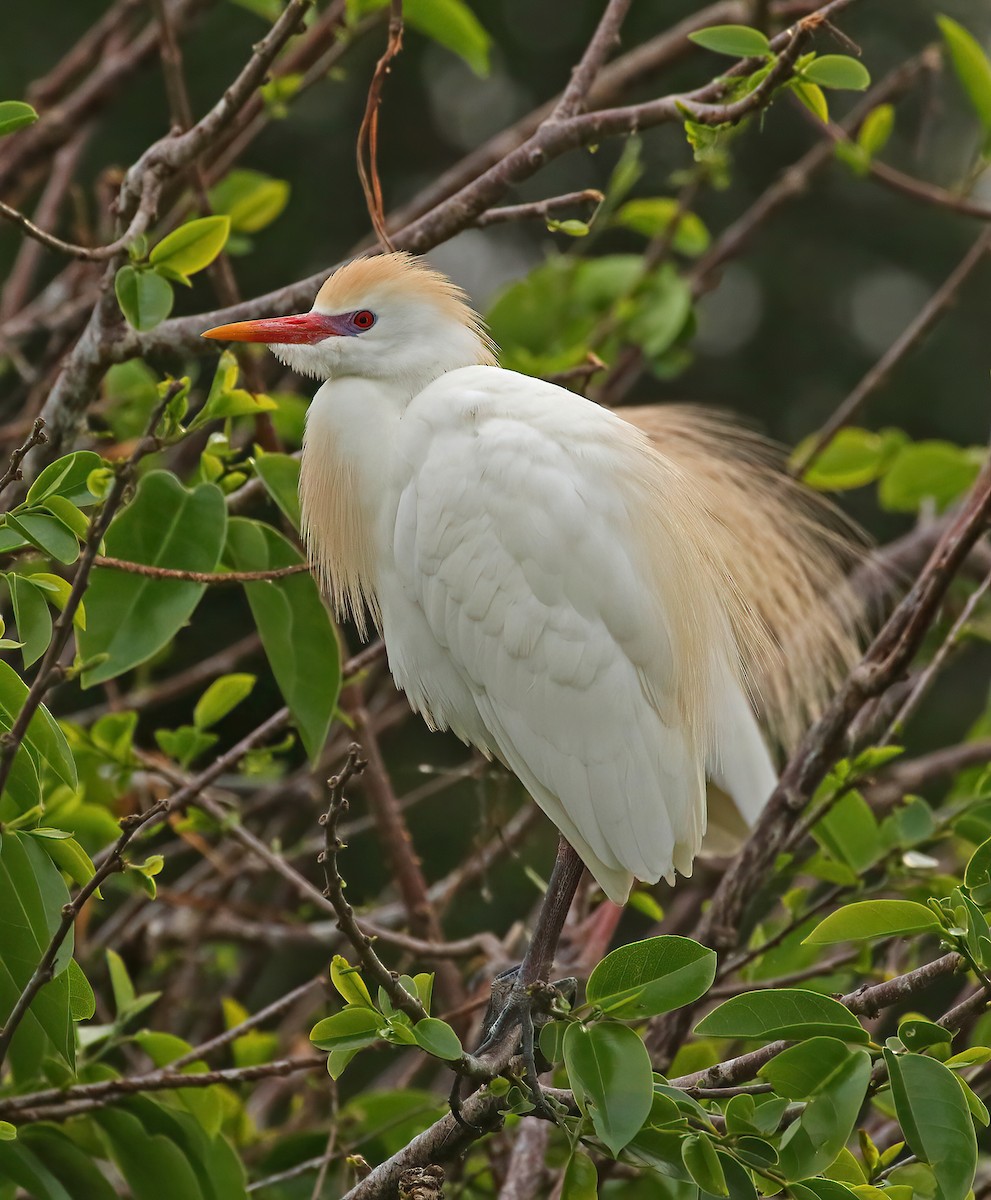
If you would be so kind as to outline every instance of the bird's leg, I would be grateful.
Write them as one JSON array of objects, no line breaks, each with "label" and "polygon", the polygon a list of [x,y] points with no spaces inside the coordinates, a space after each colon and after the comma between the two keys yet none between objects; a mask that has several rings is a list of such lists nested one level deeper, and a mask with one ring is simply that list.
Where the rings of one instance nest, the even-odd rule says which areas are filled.
[{"label": "bird's leg", "polygon": [[[485,1022],[483,1040],[475,1053],[480,1056],[498,1045],[510,1030],[518,1028],[527,1084],[537,1109],[546,1107],[537,1078],[538,1074],[535,1058],[534,1009],[550,1007],[548,992],[566,988],[573,981],[563,980],[551,987],[548,981],[561,933],[584,870],[583,862],[565,839],[561,836],[554,866],[525,957],[518,968],[503,973],[494,981],[490,1003]],[[451,1092],[451,1105],[454,1116],[460,1121],[460,1077]]]}]

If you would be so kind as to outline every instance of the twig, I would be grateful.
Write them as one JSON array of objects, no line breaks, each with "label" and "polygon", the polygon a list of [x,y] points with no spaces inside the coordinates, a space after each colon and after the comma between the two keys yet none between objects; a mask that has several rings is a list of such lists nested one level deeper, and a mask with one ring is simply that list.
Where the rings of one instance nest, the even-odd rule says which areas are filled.
[{"label": "twig", "polygon": [[324,850],[317,859],[323,866],[326,883],[324,894],[337,914],[339,928],[358,954],[361,964],[375,983],[383,988],[394,1006],[404,1012],[415,1022],[428,1016],[417,998],[411,996],[380,960],[372,947],[372,940],[359,926],[352,908],[345,895],[345,883],[340,874],[337,862],[338,852],[345,847],[337,832],[339,820],[348,810],[348,803],[343,794],[349,782],[363,772],[367,764],[361,757],[360,746],[351,744],[342,770],[328,781],[330,798],[328,809],[321,817],[325,838]]},{"label": "twig", "polygon": [[[282,1077],[326,1067],[323,1057],[306,1056],[284,1059],[242,1067],[190,1072],[168,1069],[143,1075],[128,1076],[69,1087],[60,1091],[56,1089],[34,1095],[25,1094],[0,1102],[0,1113],[14,1124],[26,1124],[36,1121],[57,1120],[105,1106],[127,1096],[139,1093],[239,1084],[267,1078]],[[48,1102],[49,1097],[58,1097],[58,1102]]]},{"label": "twig", "polygon": [[474,223],[477,228],[482,228],[497,224],[532,219],[545,219],[555,212],[582,204],[601,204],[605,195],[597,189],[589,188],[578,191],[551,197],[538,201],[489,209],[478,216]]},{"label": "twig", "polygon": [[98,555],[93,562],[96,567],[107,568],[157,579],[178,580],[217,586],[276,580],[306,572],[310,569],[305,562],[284,567],[257,571],[201,572],[160,567]]},{"label": "twig", "polygon": [[403,0],[390,0],[390,11],[386,49],[377,62],[368,91],[365,109],[359,129],[356,148],[357,173],[364,193],[367,208],[372,225],[383,249],[390,251],[395,249],[387,233],[383,196],[378,170],[378,120],[382,89],[392,61],[401,52],[403,32]]},{"label": "twig", "polygon": [[602,17],[577,66],[573,69],[571,78],[550,116],[550,122],[559,122],[575,116],[584,107],[590,90],[606,59],[619,40],[621,26],[630,7],[631,0],[609,0]]},{"label": "twig", "polygon": [[906,723],[916,710],[949,656],[961,639],[976,608],[991,587],[991,574],[989,574],[970,595],[963,608],[929,662],[919,674],[912,688],[890,723],[879,744],[883,745],[889,743],[903,731]]},{"label": "twig", "polygon": [[48,440],[44,430],[45,421],[40,417],[35,420],[32,430],[26,441],[12,452],[7,470],[0,479],[0,494],[12,483],[20,481],[23,477],[20,467],[23,460],[33,447]]},{"label": "twig", "polygon": [[962,259],[910,324],[864,376],[823,426],[806,452],[792,464],[792,472],[797,476],[803,475],[822,453],[841,429],[848,425],[872,393],[888,378],[892,371],[919,343],[933,327],[951,304],[960,288],[991,249],[991,228],[983,230]]},{"label": "twig", "polygon": [[[361,778],[390,869],[407,912],[411,931],[415,937],[438,944],[445,941],[440,920],[430,898],[429,892],[402,809],[394,793],[374,728],[365,705],[360,681],[356,681],[343,698],[343,704],[353,719],[357,736],[361,739],[366,762]],[[448,1007],[458,1007],[465,999],[459,974],[449,961],[436,962],[438,981]]]}]

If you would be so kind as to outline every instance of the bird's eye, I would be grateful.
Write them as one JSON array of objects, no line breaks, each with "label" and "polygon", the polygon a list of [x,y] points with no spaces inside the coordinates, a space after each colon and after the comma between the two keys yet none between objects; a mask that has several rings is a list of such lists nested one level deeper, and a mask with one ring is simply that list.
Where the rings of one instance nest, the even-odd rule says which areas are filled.
[{"label": "bird's eye", "polygon": [[352,322],[355,327],[360,330],[365,330],[369,329],[375,324],[376,318],[375,314],[368,310],[360,310],[353,315]]}]

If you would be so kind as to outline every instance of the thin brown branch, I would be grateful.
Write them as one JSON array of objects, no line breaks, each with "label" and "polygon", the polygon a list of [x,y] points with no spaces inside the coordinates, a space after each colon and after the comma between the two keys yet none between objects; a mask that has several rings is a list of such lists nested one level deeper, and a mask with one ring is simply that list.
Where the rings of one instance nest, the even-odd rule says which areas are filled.
[{"label": "thin brown branch", "polygon": [[417,998],[409,994],[394,975],[384,966],[373,949],[371,937],[362,930],[345,895],[345,883],[340,873],[337,861],[338,852],[345,847],[337,832],[340,819],[348,810],[348,803],[343,793],[348,784],[363,772],[367,764],[361,757],[360,748],[354,744],[349,748],[343,769],[329,781],[329,803],[327,811],[321,818],[325,836],[324,849],[319,858],[324,870],[326,885],[324,894],[337,914],[339,928],[355,950],[363,967],[372,981],[384,989],[394,1006],[404,1012],[415,1022],[428,1016]]},{"label": "thin brown branch", "polygon": [[401,52],[403,33],[403,13],[402,0],[391,0],[386,49],[376,64],[367,95],[366,105],[358,133],[356,148],[357,170],[372,225],[382,248],[388,252],[395,249],[387,231],[383,196],[378,169],[378,122],[383,86],[394,58]]},{"label": "thin brown branch", "polygon": [[44,429],[45,422],[41,418],[37,418],[27,439],[24,443],[12,452],[8,466],[0,480],[0,494],[4,491],[9,485],[22,479],[21,464],[23,460],[34,446],[44,443],[47,439]]},{"label": "thin brown branch", "polygon": [[609,0],[597,27],[572,75],[570,80],[548,119],[552,122],[562,121],[573,117],[585,107],[590,90],[606,59],[619,42],[621,26],[629,10],[631,0]]},{"label": "thin brown branch", "polygon": [[0,1111],[5,1119],[17,1124],[26,1124],[36,1121],[59,1120],[112,1103],[127,1096],[147,1092],[211,1087],[220,1084],[229,1086],[275,1077],[284,1077],[325,1068],[325,1060],[321,1057],[308,1056],[283,1059],[242,1067],[186,1072],[171,1068],[142,1075],[128,1076],[32,1094],[23,1094],[0,1102]]},{"label": "thin brown branch", "polygon": [[604,194],[596,189],[589,188],[583,190],[559,195],[538,201],[489,209],[478,216],[474,223],[476,227],[482,228],[497,224],[534,219],[545,220],[553,214],[562,210],[585,204],[599,205],[604,200]]},{"label": "thin brown branch", "polygon": [[841,429],[848,425],[859,412],[867,400],[889,377],[891,373],[916,347],[944,314],[955,299],[961,287],[991,250],[991,228],[983,230],[957,265],[910,324],[864,376],[819,431],[807,451],[792,464],[792,472],[797,476],[804,475]]},{"label": "thin brown branch", "polygon": [[284,567],[258,571],[200,572],[161,567],[97,555],[94,560],[94,566],[164,580],[179,580],[217,586],[221,586],[263,581],[272,581],[304,573],[310,569],[305,562]]}]

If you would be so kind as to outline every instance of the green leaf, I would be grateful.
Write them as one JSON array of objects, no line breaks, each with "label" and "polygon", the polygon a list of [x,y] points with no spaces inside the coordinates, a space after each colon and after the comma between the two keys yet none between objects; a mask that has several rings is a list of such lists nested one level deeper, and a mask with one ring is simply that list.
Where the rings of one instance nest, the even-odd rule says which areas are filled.
[{"label": "green leaf", "polygon": [[560,1200],[598,1200],[598,1175],[594,1162],[581,1148],[574,1148],[565,1169],[560,1196]]},{"label": "green leaf", "polygon": [[[905,441],[905,435],[896,430],[886,430],[878,433],[854,427],[842,428],[802,476],[808,485],[819,490],[840,491],[853,489],[869,484],[881,476]],[[815,435],[800,442],[794,453],[795,460],[803,460],[816,440]]]},{"label": "green leaf", "polygon": [[828,124],[829,118],[828,102],[820,87],[815,84],[799,79],[793,79],[790,85],[794,93],[805,106],[824,124]]},{"label": "green leaf", "polygon": [[0,138],[32,123],[38,119],[38,114],[32,106],[24,102],[18,101],[2,101],[0,105]]},{"label": "green leaf", "polygon": [[96,999],[92,988],[82,969],[76,960],[72,959],[69,963],[66,973],[69,989],[69,1002],[72,1021],[82,1021],[91,1019],[94,1015],[96,1010]]},{"label": "green leaf", "polygon": [[[64,784],[75,790],[77,784],[76,769],[72,754],[65,736],[47,709],[41,704],[29,724],[24,744],[38,768],[45,762]],[[7,663],[0,661],[0,726],[7,730],[12,727],[28,693],[28,688],[13,669]],[[24,750],[17,753],[19,758]]]},{"label": "green leaf", "polygon": [[929,1057],[912,1053],[898,1056],[886,1049],[884,1054],[897,1116],[907,1143],[916,1156],[931,1166],[936,1177],[938,1200],[965,1200],[973,1185],[977,1162],[977,1143],[969,1106],[955,1076],[944,1065]]},{"label": "green leaf", "polygon": [[620,207],[611,223],[631,230],[649,238],[656,238],[667,231],[677,217],[678,222],[672,243],[675,250],[688,256],[695,257],[705,252],[711,241],[709,231],[697,214],[688,211],[682,212],[677,200],[669,197],[632,199]]},{"label": "green leaf", "polygon": [[61,458],[50,464],[39,474],[28,491],[26,498],[27,504],[39,504],[52,496],[59,496],[78,506],[87,506],[96,502],[97,498],[88,490],[87,481],[91,472],[105,467],[104,460],[94,451],[78,451]]},{"label": "green leaf", "polygon": [[854,1049],[847,1052],[846,1059],[838,1063],[828,1078],[822,1082],[797,1121],[790,1125],[781,1139],[778,1168],[787,1180],[796,1180],[818,1174],[830,1165],[845,1146],[852,1133],[865,1098],[871,1075],[871,1059],[864,1050]]},{"label": "green leaf", "polygon": [[570,237],[586,237],[590,232],[590,227],[587,222],[577,219],[569,219],[559,220],[548,218],[546,222],[546,227],[549,232],[558,232]]},{"label": "green leaf", "polygon": [[930,440],[903,446],[894,458],[881,481],[878,494],[881,505],[889,511],[915,513],[926,501],[932,501],[941,512],[971,488],[979,472],[983,451],[976,453],[946,441]]},{"label": "green leaf", "polygon": [[28,577],[9,574],[6,578],[10,590],[18,636],[22,644],[22,653],[25,670],[43,655],[48,648],[52,635],[52,620],[45,593],[33,584]]},{"label": "green leaf", "polygon": [[846,1042],[866,1043],[870,1037],[851,1012],[835,999],[804,989],[769,989],[745,993],[725,1001],[710,1013],[696,1026],[695,1031],[699,1036],[744,1038],[768,1041],[780,1039],[793,1040],[817,1036],[831,1036]]},{"label": "green leaf", "polygon": [[671,264],[666,264],[652,276],[637,298],[637,307],[624,329],[627,336],[639,346],[649,358],[657,358],[669,349],[684,329],[692,313],[691,290],[687,282]]},{"label": "green leaf", "polygon": [[[189,619],[204,592],[205,585],[184,580],[156,579],[107,568],[94,569],[87,594],[88,628],[79,635],[80,654],[85,662],[100,654],[108,657],[83,672],[83,686],[88,687],[115,677],[150,658],[176,635]],[[172,473],[154,470],[143,477],[133,500],[112,523],[106,537],[107,554],[129,561],[188,571],[211,572],[217,569],[226,531],[227,515],[223,493],[214,484],[202,484],[188,491]]]},{"label": "green leaf", "polygon": [[621,947],[607,955],[595,968],[589,978],[586,990],[587,1002],[622,1020],[638,1020],[667,1012],[697,1000],[709,989],[715,976],[716,956],[713,951],[687,938],[663,935]]},{"label": "green leaf", "polygon": [[[279,580],[245,584],[245,590],[271,667],[310,757],[315,760],[323,746],[335,709],[340,687],[340,653],[336,633],[313,578],[306,572]],[[272,527],[237,517],[230,522],[225,558],[237,570],[263,570],[291,565],[303,561],[297,551]]]},{"label": "green leaf", "polygon": [[771,46],[766,36],[757,29],[742,25],[718,25],[699,30],[688,35],[689,40],[706,49],[722,54],[740,58],[765,56],[771,53]]},{"label": "green leaf", "polygon": [[837,942],[875,940],[899,935],[937,931],[942,928],[936,915],[926,906],[912,901],[883,899],[857,902],[843,907],[825,918],[805,938],[803,944],[832,944]]},{"label": "green leaf", "polygon": [[352,967],[342,955],[335,955],[331,962],[330,972],[333,985],[347,1004],[371,1009],[374,1007],[368,990],[362,979],[358,967]]},{"label": "green leaf", "polygon": [[243,234],[254,234],[273,222],[284,210],[289,200],[291,189],[287,181],[273,178],[253,170],[235,169],[228,173],[218,185],[210,190],[209,197],[213,212],[230,217],[231,231]]},{"label": "green leaf", "polygon": [[[0,1027],[5,1023],[61,923],[62,907],[69,902],[68,890],[58,870],[35,839],[7,830],[0,836],[0,911],[3,915],[0,949]],[[44,1058],[55,1052],[71,1066],[75,1059],[69,998],[69,982],[66,970],[72,957],[73,939],[71,928],[57,955],[54,978],[41,988],[13,1036],[8,1059],[17,1082],[36,1078]]]},{"label": "green leaf", "polygon": [[277,408],[276,402],[263,395],[256,395],[236,387],[239,371],[237,360],[232,351],[226,349],[219,358],[206,403],[189,425],[190,431],[197,429],[212,420],[271,411]]},{"label": "green leaf", "polygon": [[405,0],[403,8],[404,19],[409,25],[462,58],[476,75],[483,77],[488,75],[491,38],[470,7],[462,0]]},{"label": "green leaf", "polygon": [[125,265],[120,268],[115,277],[115,292],[121,311],[130,325],[140,332],[151,330],[168,317],[173,307],[174,295],[171,283],[156,272]]},{"label": "green leaf", "polygon": [[597,1135],[615,1157],[640,1130],[650,1113],[653,1096],[653,1078],[649,1056],[643,1042],[634,1031],[620,1024],[606,1021],[586,1027],[578,1023],[571,1023],[564,1037],[564,1059],[575,1098],[583,1112],[591,1118]]},{"label": "green leaf", "polygon": [[275,453],[260,453],[251,460],[256,473],[262,481],[267,492],[295,529],[299,532],[301,525],[301,517],[299,495],[299,486],[300,464],[299,459],[287,454]]},{"label": "green leaf", "polygon": [[870,159],[877,155],[887,143],[893,130],[895,117],[893,104],[882,104],[871,110],[862,123],[857,135],[857,144]]},{"label": "green leaf", "polygon": [[980,44],[967,29],[948,16],[938,15],[936,19],[945,42],[956,74],[977,116],[985,130],[991,132],[991,62]]},{"label": "green leaf", "polygon": [[57,517],[36,509],[23,509],[16,513],[8,513],[5,518],[6,524],[24,540],[44,553],[66,564],[73,564],[79,556],[79,545],[75,534]]},{"label": "green leaf", "polygon": [[909,1050],[916,1051],[922,1051],[932,1046],[944,1045],[948,1047],[952,1042],[953,1035],[950,1030],[922,1018],[911,1017],[901,1021],[898,1027],[898,1036]]},{"label": "green leaf", "polygon": [[804,79],[825,88],[848,90],[864,90],[870,85],[870,75],[864,66],[856,59],[843,55],[825,55],[816,57],[802,72]]},{"label": "green leaf", "polygon": [[464,1052],[456,1033],[450,1025],[440,1019],[427,1017],[415,1023],[413,1027],[413,1034],[418,1045],[433,1056],[446,1060],[459,1060]]},{"label": "green leaf", "polygon": [[242,673],[222,676],[212,683],[196,704],[193,716],[194,725],[201,730],[211,728],[226,716],[250,694],[256,682],[256,676]]},{"label": "green leaf", "polygon": [[61,835],[57,838],[41,836],[47,831],[35,829],[28,833],[38,839],[46,852],[58,868],[66,874],[77,884],[81,886],[88,882],[95,873],[95,867],[89,856],[77,840],[64,831],[56,831]]},{"label": "green leaf", "polygon": [[319,1049],[332,1051],[361,1049],[377,1040],[385,1022],[381,1014],[374,1010],[350,1005],[340,1012],[318,1022],[310,1032],[310,1039]]},{"label": "green leaf", "polygon": [[772,1086],[777,1095],[793,1100],[808,1100],[826,1085],[833,1074],[848,1061],[850,1054],[848,1047],[835,1037],[813,1037],[778,1054],[758,1071],[758,1075]]},{"label": "green leaf", "polygon": [[871,809],[859,792],[851,791],[842,796],[816,824],[812,832],[817,842],[839,861],[848,865],[857,876],[875,862],[882,853],[880,833],[876,819]]},{"label": "green leaf", "polygon": [[231,217],[222,214],[198,218],[187,222],[169,234],[152,249],[149,260],[153,266],[165,268],[184,278],[203,270],[221,253],[229,235],[231,226]]},{"label": "green leaf", "polygon": [[710,1138],[704,1134],[692,1134],[682,1140],[681,1147],[682,1162],[694,1181],[702,1191],[711,1195],[728,1197],[730,1193],[719,1157]]}]

